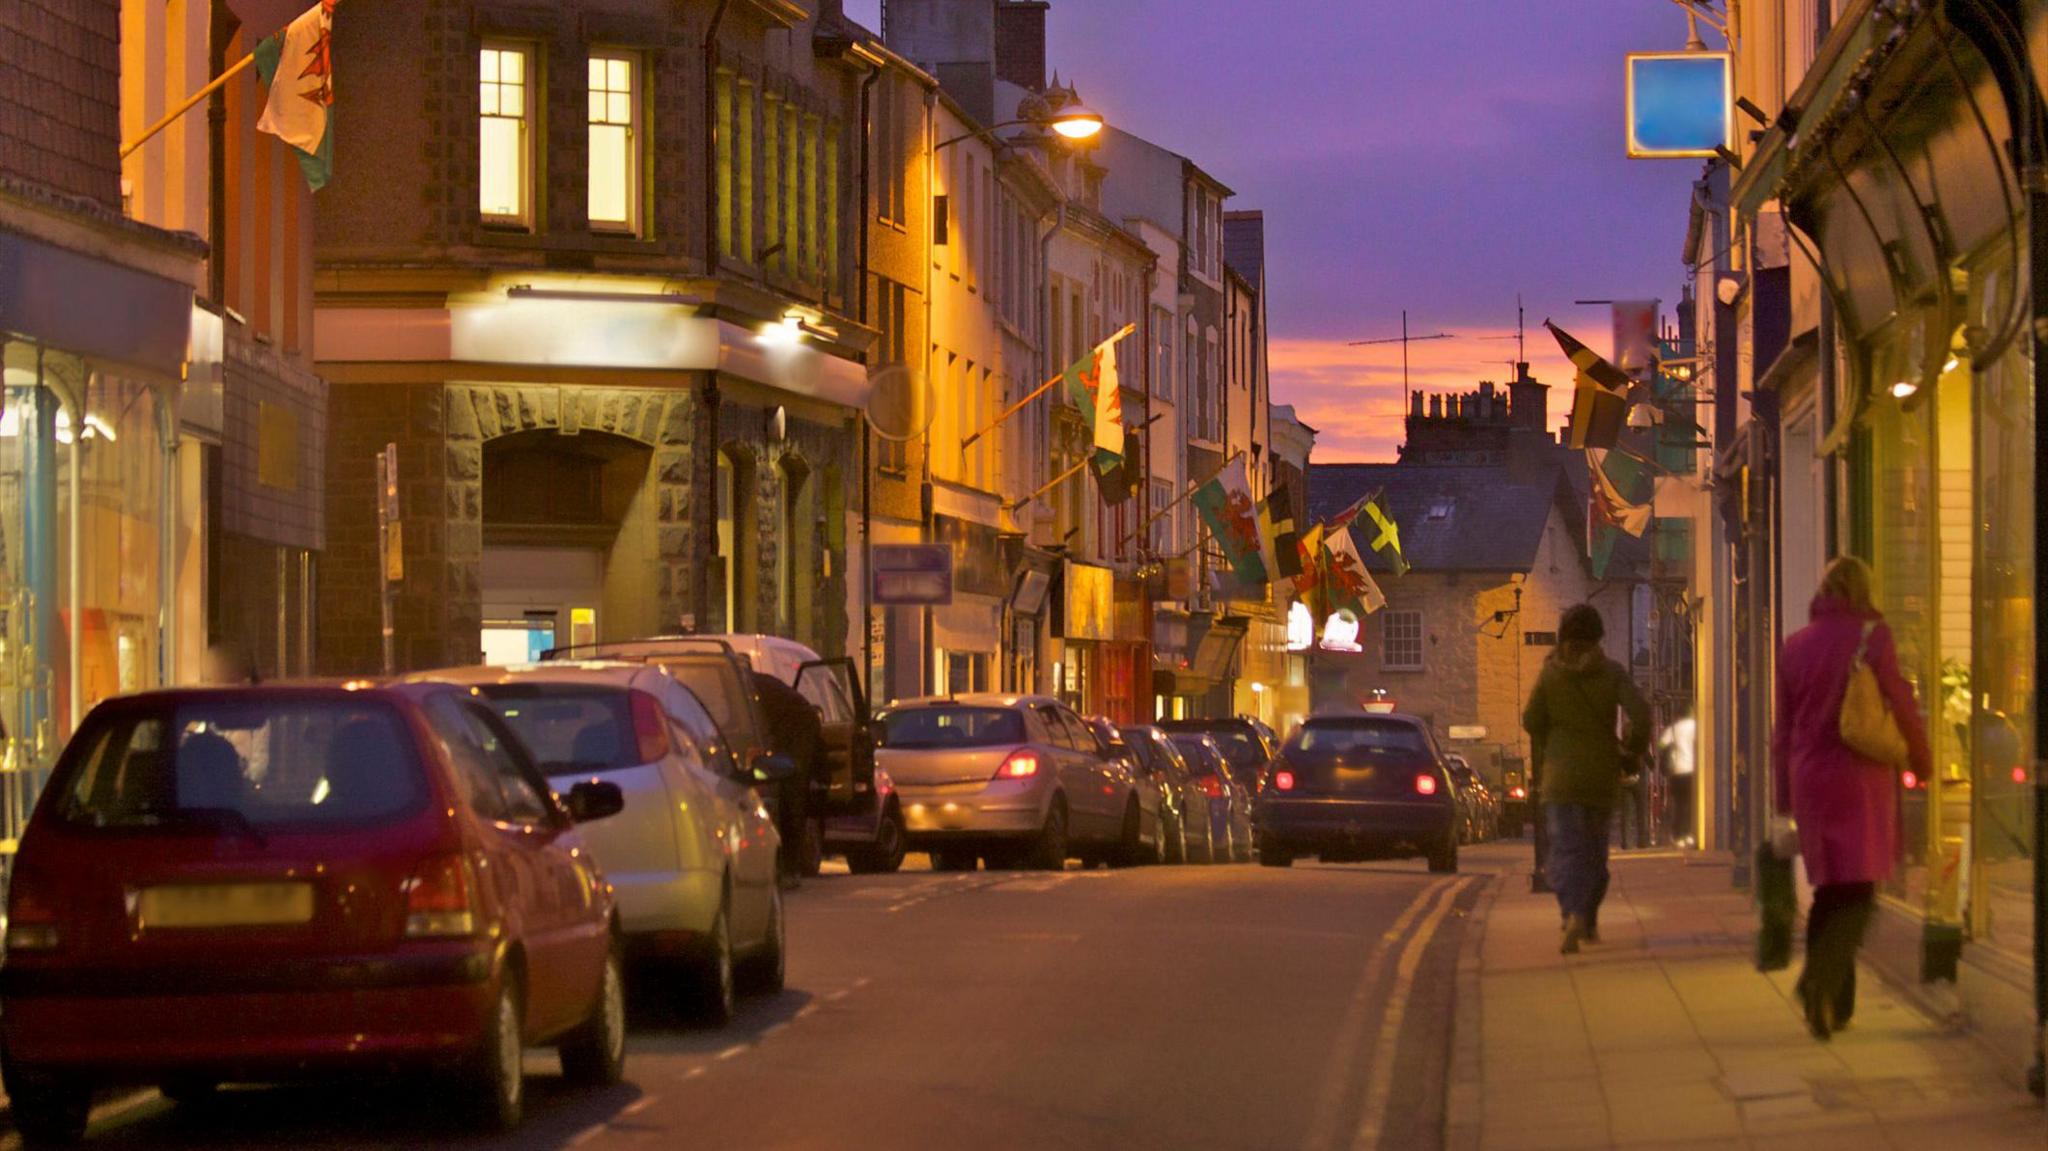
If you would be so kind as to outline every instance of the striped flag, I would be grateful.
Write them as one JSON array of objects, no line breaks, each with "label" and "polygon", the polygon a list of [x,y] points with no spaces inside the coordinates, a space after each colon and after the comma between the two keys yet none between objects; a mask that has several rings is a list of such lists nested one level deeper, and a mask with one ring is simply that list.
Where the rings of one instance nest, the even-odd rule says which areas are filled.
[{"label": "striped flag", "polygon": [[1626,424],[1629,392],[1634,382],[1623,372],[1599,356],[1565,331],[1546,320],[1545,324],[1576,368],[1574,398],[1567,430],[1567,445],[1574,449],[1613,447]]},{"label": "striped flag", "polygon": [[1296,579],[1301,573],[1300,538],[1294,523],[1290,490],[1284,486],[1273,491],[1259,506],[1259,513],[1263,556],[1274,579]]}]

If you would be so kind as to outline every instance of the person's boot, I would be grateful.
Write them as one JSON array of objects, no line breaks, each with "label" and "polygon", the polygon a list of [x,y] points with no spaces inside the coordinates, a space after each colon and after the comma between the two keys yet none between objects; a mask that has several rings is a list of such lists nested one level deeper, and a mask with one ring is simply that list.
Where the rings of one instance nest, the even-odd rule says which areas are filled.
[{"label": "person's boot", "polygon": [[1570,955],[1579,953],[1582,941],[1586,935],[1587,926],[1584,917],[1573,915],[1567,918],[1562,942],[1560,948],[1561,954]]}]

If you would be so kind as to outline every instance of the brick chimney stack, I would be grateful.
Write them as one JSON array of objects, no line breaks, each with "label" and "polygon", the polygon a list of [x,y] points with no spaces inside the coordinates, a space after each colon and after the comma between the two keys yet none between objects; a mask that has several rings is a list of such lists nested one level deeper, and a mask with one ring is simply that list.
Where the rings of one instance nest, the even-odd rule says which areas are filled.
[{"label": "brick chimney stack", "polygon": [[996,0],[995,49],[997,78],[1034,92],[1045,90],[1047,69],[1046,26],[1049,0]]}]

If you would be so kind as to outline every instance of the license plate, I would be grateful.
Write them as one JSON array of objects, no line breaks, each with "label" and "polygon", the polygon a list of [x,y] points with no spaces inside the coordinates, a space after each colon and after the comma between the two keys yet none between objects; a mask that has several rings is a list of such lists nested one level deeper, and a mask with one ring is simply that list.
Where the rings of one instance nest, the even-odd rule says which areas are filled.
[{"label": "license plate", "polygon": [[309,923],[313,915],[314,897],[312,884],[291,882],[242,884],[165,886],[144,889],[139,895],[136,912],[137,928],[146,929],[297,925]]}]

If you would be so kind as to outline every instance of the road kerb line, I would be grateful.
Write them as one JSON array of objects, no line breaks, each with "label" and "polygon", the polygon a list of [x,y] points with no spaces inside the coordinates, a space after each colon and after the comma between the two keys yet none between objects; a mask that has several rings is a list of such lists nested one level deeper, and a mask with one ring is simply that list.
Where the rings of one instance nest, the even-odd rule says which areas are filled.
[{"label": "road kerb line", "polygon": [[1417,928],[1403,949],[1396,970],[1395,982],[1382,1016],[1382,1026],[1374,1051],[1365,1101],[1358,1130],[1352,1144],[1354,1151],[1377,1151],[1382,1133],[1385,1109],[1390,1098],[1401,1029],[1416,974],[1424,953],[1461,893],[1473,881],[1468,877],[1455,881]]},{"label": "road kerb line", "polygon": [[1424,887],[1377,940],[1344,1014],[1333,1051],[1333,1058],[1328,1062],[1304,1145],[1305,1151],[1327,1151],[1332,1146],[1343,1102],[1352,1096],[1351,1072],[1373,1002],[1372,996],[1381,979],[1390,950],[1435,897],[1453,883],[1450,879],[1439,879]]}]

